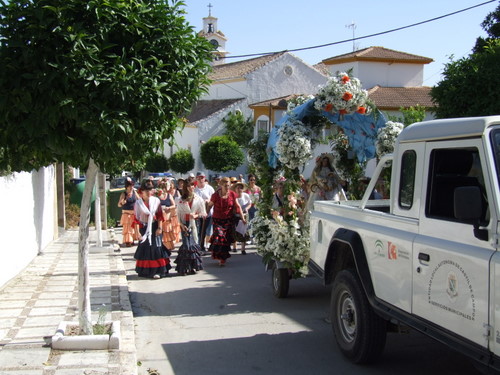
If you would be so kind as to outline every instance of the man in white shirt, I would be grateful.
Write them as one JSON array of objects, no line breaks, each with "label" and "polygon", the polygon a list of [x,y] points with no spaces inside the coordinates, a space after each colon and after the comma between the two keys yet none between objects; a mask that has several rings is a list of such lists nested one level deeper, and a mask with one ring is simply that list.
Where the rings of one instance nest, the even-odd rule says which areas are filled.
[{"label": "man in white shirt", "polygon": [[[200,220],[200,228],[198,228],[199,238],[199,244],[203,251],[205,251],[205,245],[209,240],[212,233],[212,219],[213,207],[209,212],[207,209],[207,215],[204,219]],[[206,175],[202,172],[198,172],[196,177],[197,183],[194,193],[199,196],[203,199],[207,206],[210,199],[214,191],[213,187],[206,181]]]}]

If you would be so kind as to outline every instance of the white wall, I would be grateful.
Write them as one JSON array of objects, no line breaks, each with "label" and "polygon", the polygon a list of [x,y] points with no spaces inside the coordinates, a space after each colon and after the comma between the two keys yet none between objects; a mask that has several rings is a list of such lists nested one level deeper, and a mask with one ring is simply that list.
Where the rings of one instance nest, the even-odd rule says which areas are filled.
[{"label": "white wall", "polygon": [[[214,83],[210,86],[208,94],[202,97],[201,100],[222,99],[240,98],[247,97],[248,103],[251,104],[291,94],[314,94],[318,91],[318,87],[326,83],[327,78],[316,70],[295,56],[287,53],[272,61],[266,65],[247,75],[246,80],[239,80],[231,82]],[[292,75],[285,74],[285,67],[289,65],[292,69]]]},{"label": "white wall", "polygon": [[[248,102],[251,104],[292,94],[316,94],[320,85],[324,85],[327,81],[326,77],[296,57],[290,54],[284,54],[256,71],[248,75],[247,80],[249,88],[248,91]],[[291,75],[285,74],[285,69],[288,65],[293,70]]]},{"label": "white wall", "polygon": [[383,63],[381,62],[351,62],[349,63],[337,64],[327,66],[332,74],[338,72],[347,71],[352,68],[352,75],[361,80],[364,89],[369,89],[377,85],[384,87],[414,87],[423,86],[424,66],[420,64]]},{"label": "white wall", "polygon": [[214,100],[225,99],[242,98],[248,96],[247,89],[247,83],[244,79],[236,81],[220,83],[214,82],[209,88],[208,93],[202,96],[200,100]]},{"label": "white wall", "polygon": [[2,231],[2,244],[0,252],[3,260],[0,264],[0,287],[19,273],[54,239],[57,232],[55,167],[51,166],[29,173],[25,172],[12,174],[5,177],[0,177],[0,196],[2,196],[2,215],[0,215],[0,227]]}]

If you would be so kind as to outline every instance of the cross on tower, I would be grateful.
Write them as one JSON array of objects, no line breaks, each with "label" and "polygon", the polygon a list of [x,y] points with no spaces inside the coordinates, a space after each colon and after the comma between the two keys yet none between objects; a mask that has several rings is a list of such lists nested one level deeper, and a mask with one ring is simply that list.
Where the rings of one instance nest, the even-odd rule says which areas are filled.
[{"label": "cross on tower", "polygon": [[213,7],[211,3],[209,3],[207,7],[209,8],[209,18],[211,15],[211,8]]}]

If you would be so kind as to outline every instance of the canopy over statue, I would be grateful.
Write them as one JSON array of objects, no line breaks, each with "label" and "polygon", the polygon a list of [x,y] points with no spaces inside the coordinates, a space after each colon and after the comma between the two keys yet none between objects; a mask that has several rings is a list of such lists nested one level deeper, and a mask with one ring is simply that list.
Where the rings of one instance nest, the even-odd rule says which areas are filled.
[{"label": "canopy over statue", "polygon": [[276,168],[279,155],[276,149],[276,145],[279,138],[278,131],[281,126],[289,121],[298,120],[302,121],[305,117],[309,117],[321,115],[334,124],[340,127],[348,138],[351,147],[359,162],[363,162],[370,159],[374,158],[376,154],[375,144],[378,130],[385,126],[386,120],[383,114],[377,109],[368,114],[369,115],[356,112],[349,114],[342,114],[316,109],[316,97],[295,108],[280,119],[271,132],[268,140],[269,164],[271,167]]}]

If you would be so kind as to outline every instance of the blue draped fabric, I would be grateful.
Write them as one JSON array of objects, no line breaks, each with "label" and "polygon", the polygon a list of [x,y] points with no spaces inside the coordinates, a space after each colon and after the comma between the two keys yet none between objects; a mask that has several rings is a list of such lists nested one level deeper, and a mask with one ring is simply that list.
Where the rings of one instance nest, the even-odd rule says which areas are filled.
[{"label": "blue draped fabric", "polygon": [[[363,115],[358,113],[348,114],[341,116],[335,112],[334,114],[321,110],[321,114],[333,123],[341,127],[348,138],[350,144],[359,162],[363,162],[367,160],[375,157],[375,143],[378,129],[385,126],[386,120],[383,114],[378,109],[376,114]],[[314,107],[315,99],[311,99],[293,110],[291,114],[287,114],[280,119],[271,131],[268,141],[267,148],[269,155],[269,166],[276,168],[278,160],[278,155],[276,151],[276,144],[278,140],[278,129],[292,116],[301,121],[306,115],[318,114],[318,112]]]}]

